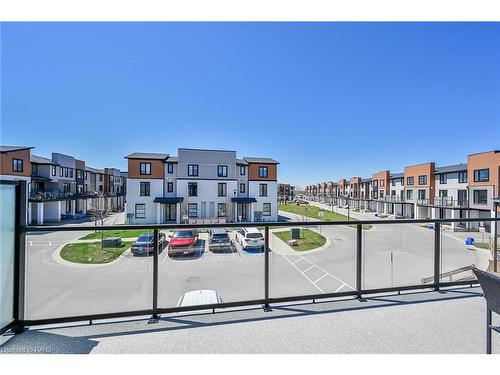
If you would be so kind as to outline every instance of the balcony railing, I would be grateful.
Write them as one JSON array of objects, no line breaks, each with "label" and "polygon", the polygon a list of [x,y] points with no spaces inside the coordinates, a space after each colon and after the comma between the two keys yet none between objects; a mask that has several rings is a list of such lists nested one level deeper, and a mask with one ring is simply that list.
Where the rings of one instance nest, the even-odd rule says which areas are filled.
[{"label": "balcony railing", "polygon": [[432,199],[417,199],[417,205],[432,206],[439,207],[462,208],[468,208],[469,204],[468,200],[458,200],[452,197],[435,197]]},{"label": "balcony railing", "polygon": [[29,197],[30,201],[41,201],[60,200],[66,198],[86,198],[95,197],[97,194],[94,192],[83,192],[81,193],[62,191],[58,189],[31,189]]},{"label": "balcony railing", "polygon": [[[476,264],[467,257],[472,253],[465,251],[456,259],[456,242],[442,235],[441,225],[452,222],[471,223],[482,221],[498,222],[500,218],[470,218],[465,219],[413,220],[408,219],[351,221],[196,224],[81,226],[27,226],[21,222],[17,227],[16,252],[23,261],[17,262],[16,275],[18,279],[16,319],[13,329],[19,333],[25,326],[148,315],[157,320],[159,314],[250,305],[261,305],[268,311],[273,303],[350,296],[358,298],[368,294],[425,289],[439,290],[444,287],[475,284],[477,280],[468,278],[445,282],[442,275],[448,275],[453,269]],[[31,235],[36,235],[34,242],[41,240],[40,234],[45,234],[75,231],[111,231],[131,231],[137,236],[138,231],[152,233],[151,255],[137,259],[130,254],[109,265],[79,269],[78,277],[72,277],[62,260],[49,268],[38,262],[45,256],[52,258],[54,254],[39,247],[27,250]],[[186,247],[187,255],[177,259],[169,255],[165,233],[181,229],[196,229],[200,232],[214,228],[236,229],[260,226],[263,234],[262,250],[258,249],[252,252],[243,248],[234,252],[233,247],[225,256],[210,252],[205,244],[209,237],[200,237],[198,247]],[[280,231],[296,227],[324,234],[328,228],[335,227],[335,236],[341,240],[334,247],[340,258],[331,257],[330,249],[324,248],[326,256],[316,251],[314,259],[304,258],[305,252],[294,252],[279,235]],[[364,238],[364,230],[373,225],[388,225],[394,228],[394,235],[388,235],[384,230],[381,237],[374,241]],[[213,299],[186,297],[188,293],[203,293],[209,288],[219,297]],[[64,275],[64,283],[52,281],[58,279],[57,271]],[[53,295],[59,296],[56,303],[50,303]],[[424,229],[420,224],[430,224],[429,229]],[[58,243],[64,240],[68,236],[60,236]],[[232,240],[238,234],[234,232],[230,236]],[[86,283],[81,282],[84,272]],[[249,255],[239,253],[248,251]]]}]

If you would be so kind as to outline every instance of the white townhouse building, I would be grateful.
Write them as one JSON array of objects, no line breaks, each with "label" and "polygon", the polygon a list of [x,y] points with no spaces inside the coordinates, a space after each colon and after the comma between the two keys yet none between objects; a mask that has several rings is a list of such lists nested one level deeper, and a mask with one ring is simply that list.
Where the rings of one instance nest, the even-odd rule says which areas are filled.
[{"label": "white townhouse building", "polygon": [[225,150],[211,150],[180,148],[176,157],[165,153],[145,153],[139,152],[128,155],[128,171],[126,204],[127,222],[140,224],[161,223],[209,223],[277,221],[278,216],[277,163],[274,159],[249,157],[238,159],[235,151]]}]

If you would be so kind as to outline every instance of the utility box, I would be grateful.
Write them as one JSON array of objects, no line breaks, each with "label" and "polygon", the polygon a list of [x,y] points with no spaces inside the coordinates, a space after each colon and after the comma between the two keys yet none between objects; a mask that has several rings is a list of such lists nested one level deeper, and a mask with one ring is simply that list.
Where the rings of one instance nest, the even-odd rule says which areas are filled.
[{"label": "utility box", "polygon": [[291,239],[294,240],[299,240],[300,238],[300,228],[291,228]]},{"label": "utility box", "polygon": [[119,237],[111,237],[103,239],[102,244],[104,248],[115,248],[121,246],[122,242],[122,239]]}]

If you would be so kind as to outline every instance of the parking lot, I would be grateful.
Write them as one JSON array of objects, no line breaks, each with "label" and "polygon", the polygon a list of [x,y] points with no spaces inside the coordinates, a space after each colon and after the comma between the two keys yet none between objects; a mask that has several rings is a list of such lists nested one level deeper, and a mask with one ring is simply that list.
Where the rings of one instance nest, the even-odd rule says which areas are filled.
[{"label": "parking lot", "polygon": [[[152,304],[152,285],[153,271],[152,256],[133,256],[129,249],[113,263],[98,265],[78,265],[60,261],[58,253],[64,244],[77,240],[88,232],[76,231],[32,234],[27,237],[28,253],[26,289],[26,319],[35,319],[134,310],[149,309]],[[223,302],[264,298],[264,254],[258,250],[243,250],[234,240],[232,249],[221,252],[208,251],[208,234],[202,232],[194,255],[170,257],[164,249],[159,255],[159,307],[174,307],[185,292],[205,289],[216,290]],[[270,248],[270,297],[278,297],[346,291],[354,289],[355,269],[355,229],[347,226],[313,227],[328,239],[328,246],[318,251],[296,252],[275,236],[271,235]],[[377,225],[363,233],[363,288],[372,288],[419,284],[423,278],[433,274],[433,230],[412,224],[392,225]],[[450,235],[442,234],[442,272],[472,264],[480,266],[482,254],[466,248],[462,242]]]}]

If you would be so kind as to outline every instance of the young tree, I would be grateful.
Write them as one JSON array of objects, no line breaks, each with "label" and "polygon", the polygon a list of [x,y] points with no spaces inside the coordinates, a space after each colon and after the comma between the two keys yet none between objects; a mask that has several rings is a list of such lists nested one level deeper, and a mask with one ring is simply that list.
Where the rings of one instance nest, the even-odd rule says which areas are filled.
[{"label": "young tree", "polygon": [[[99,225],[104,225],[104,220],[108,217],[111,212],[111,209],[107,198],[107,194],[103,192],[99,192],[95,198],[93,198],[93,207],[89,214],[89,216],[96,226]],[[101,231],[101,250],[103,250],[103,245],[104,231]]]}]

